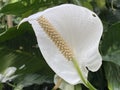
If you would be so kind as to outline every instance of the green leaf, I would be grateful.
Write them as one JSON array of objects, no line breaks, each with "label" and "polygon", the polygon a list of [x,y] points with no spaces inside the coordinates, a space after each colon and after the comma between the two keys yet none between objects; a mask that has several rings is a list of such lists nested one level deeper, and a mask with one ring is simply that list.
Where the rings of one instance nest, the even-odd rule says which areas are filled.
[{"label": "green leaf", "polygon": [[21,84],[17,85],[14,89],[15,90],[23,90],[23,85],[19,85]]},{"label": "green leaf", "polygon": [[[17,72],[13,75],[20,75],[13,81],[15,82],[19,84],[19,83],[24,86],[35,84],[49,83],[52,83],[54,74],[52,70],[50,68],[45,62],[41,55],[41,53],[39,53],[39,56],[33,55],[28,53],[15,51],[10,50],[6,50],[6,48],[3,49],[2,48],[0,52],[4,51],[4,53],[0,54],[1,60],[0,58],[0,63],[1,69],[0,67],[0,72],[2,72],[7,68],[11,66],[17,67]],[[31,75],[32,74],[34,75]]]},{"label": "green leaf", "polygon": [[0,90],[4,89],[3,88],[3,84],[1,82],[0,84]]},{"label": "green leaf", "polygon": [[45,83],[53,83],[52,79],[50,82],[50,76],[52,75],[49,74],[46,76],[41,73],[42,74],[28,74],[25,76],[24,76],[23,80],[22,80],[17,83],[18,85],[16,86],[20,86],[24,87],[29,86],[35,84],[39,85]]},{"label": "green leaf", "polygon": [[112,63],[105,62],[104,65],[105,75],[107,79],[108,83],[108,86],[109,90],[119,90],[120,88],[120,66],[117,65]]},{"label": "green leaf", "polygon": [[90,1],[86,0],[87,1],[83,0],[73,0],[73,3],[77,5],[83,6],[90,9],[91,10],[93,10],[93,8],[91,4],[90,5]]},{"label": "green leaf", "polygon": [[[41,53],[38,54],[40,55],[33,55],[27,52],[20,51],[16,50],[17,51],[13,50],[12,50],[5,48],[1,49],[0,50],[1,53],[0,54],[1,60],[0,58],[0,63],[1,69],[0,67],[0,72],[2,72],[8,67],[12,66],[17,67],[17,71],[16,74],[19,75],[19,74],[23,75],[21,74],[25,75],[33,73],[38,73],[42,75],[43,75],[43,76],[48,74],[50,78],[52,74],[53,77],[54,74],[45,62],[42,56],[41,57]],[[44,67],[44,71],[43,69]],[[5,52],[2,52],[3,51]]]},{"label": "green leaf", "polygon": [[[105,4],[106,8],[103,9],[105,10],[101,10],[101,15],[100,16],[102,17],[102,21],[104,19],[106,22],[112,24],[120,21],[120,1],[118,0],[105,0]],[[99,2],[99,1],[103,1],[101,0],[95,0]]]},{"label": "green leaf", "polygon": [[[11,28],[8,29],[0,34],[0,42],[3,42],[17,37],[21,35],[27,31],[27,30],[31,31],[32,31],[32,28],[30,24],[26,23],[22,24],[19,28],[18,30],[17,27],[18,26],[15,26]],[[27,26],[27,29],[26,28]]]},{"label": "green leaf", "polygon": [[110,52],[112,52],[116,50],[120,49],[120,22],[119,22],[115,24],[114,24],[105,31],[103,35],[101,47],[102,54],[105,55]]},{"label": "green leaf", "polygon": [[80,84],[74,86],[74,90],[82,90],[82,88]]},{"label": "green leaf", "polygon": [[116,50],[116,51],[106,54],[108,55],[103,56],[103,60],[106,61],[107,61],[111,62],[120,66],[120,50]]},{"label": "green leaf", "polygon": [[[9,14],[11,14],[19,16],[26,17],[32,14],[44,9],[52,6],[58,5],[62,3],[66,3],[68,1],[66,0],[23,0],[13,3],[8,4],[1,8],[0,13]],[[28,14],[25,14],[26,13]]]},{"label": "green leaf", "polygon": [[[17,76],[19,77],[15,78],[14,83],[18,83],[23,81],[27,82],[22,84],[27,84],[22,86],[30,85],[29,82],[24,79],[29,76],[33,80],[34,81],[30,84],[38,83],[40,84],[44,82],[52,82],[53,80],[54,73],[46,63],[43,57],[42,56],[40,51],[37,45],[37,43],[35,35],[33,32],[33,30],[27,30],[29,27],[26,28],[26,26],[22,25],[24,26],[19,27],[23,29],[23,32],[25,29],[25,32],[19,33],[19,29],[17,33],[17,35],[13,37],[11,32],[13,32],[15,34],[14,32],[16,29],[12,31],[7,32],[0,36],[1,38],[2,42],[0,42],[0,73],[1,73],[7,68],[11,66],[13,66],[17,68],[15,75],[19,75]],[[36,78],[31,75],[40,75],[39,76],[39,82],[36,80],[33,79],[37,79]],[[8,39],[3,40],[2,39],[4,39],[3,36],[7,38]],[[26,23],[27,26],[29,25]]]},{"label": "green leaf", "polygon": [[85,8],[86,7],[91,10],[93,10],[93,8],[91,4],[89,3],[91,2],[85,2],[82,4]]},{"label": "green leaf", "polygon": [[105,76],[104,69],[103,68],[103,64],[100,69],[98,71],[94,72],[89,72],[88,76],[88,80],[92,83],[91,84],[97,88],[97,90],[108,90],[106,89],[107,85],[107,82]]},{"label": "green leaf", "polygon": [[102,9],[103,8],[105,8],[105,0],[94,0],[96,3],[98,7]]},{"label": "green leaf", "polygon": [[27,10],[25,8],[27,7],[21,2],[15,2],[17,3],[13,3],[5,5],[0,11],[0,13],[11,14],[13,14],[19,16]]}]

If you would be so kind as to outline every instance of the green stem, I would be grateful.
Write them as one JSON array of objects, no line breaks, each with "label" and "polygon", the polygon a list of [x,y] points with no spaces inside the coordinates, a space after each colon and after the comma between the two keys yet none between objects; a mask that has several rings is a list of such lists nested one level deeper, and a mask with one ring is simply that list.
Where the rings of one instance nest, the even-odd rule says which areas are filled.
[{"label": "green stem", "polygon": [[80,84],[78,84],[74,86],[74,90],[82,90],[82,88]]},{"label": "green stem", "polygon": [[115,9],[113,5],[114,4],[114,0],[112,0],[111,3],[111,7],[114,12],[115,10]]},{"label": "green stem", "polygon": [[8,85],[14,88],[16,87],[16,86],[8,82],[7,83]]},{"label": "green stem", "polygon": [[87,87],[91,90],[97,90],[89,81],[85,79],[80,68],[79,67],[77,60],[74,58],[73,57],[72,61],[74,65],[76,70],[77,70],[78,73],[80,78]]}]

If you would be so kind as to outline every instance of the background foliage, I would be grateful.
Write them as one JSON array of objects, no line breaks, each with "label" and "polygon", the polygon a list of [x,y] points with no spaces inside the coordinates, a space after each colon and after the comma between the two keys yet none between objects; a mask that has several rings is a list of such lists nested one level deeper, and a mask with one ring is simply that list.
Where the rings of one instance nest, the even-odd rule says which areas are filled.
[{"label": "background foliage", "polygon": [[[15,74],[19,76],[12,81],[4,83],[0,83],[0,90],[19,90],[23,89],[26,90],[50,90],[53,86],[53,79],[54,73],[49,67],[46,63],[41,54],[37,45],[36,38],[32,29],[31,26],[27,23],[22,24],[18,30],[17,31],[17,26],[19,22],[22,18],[26,17],[32,14],[43,10],[47,8],[55,6],[66,3],[70,3],[83,6],[88,8],[92,10],[98,14],[102,21],[104,26],[104,34],[103,34],[99,48],[103,58],[103,64],[99,71],[95,72],[90,72],[89,75],[89,81],[99,90],[119,90],[120,88],[120,0],[0,0],[0,73],[3,73],[7,68],[11,66],[16,66],[17,70]],[[83,90],[87,90],[88,89],[83,86],[82,87]],[[14,85],[13,86],[12,88],[10,84]]]}]

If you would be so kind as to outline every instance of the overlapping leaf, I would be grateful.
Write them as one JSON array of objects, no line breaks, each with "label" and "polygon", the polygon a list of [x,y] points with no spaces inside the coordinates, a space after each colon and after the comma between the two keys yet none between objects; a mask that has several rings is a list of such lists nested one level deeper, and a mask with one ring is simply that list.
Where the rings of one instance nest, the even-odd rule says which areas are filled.
[{"label": "overlapping leaf", "polygon": [[[27,24],[23,24],[23,26],[19,27],[22,29],[16,30],[16,27],[14,27],[10,29],[4,33],[1,34],[0,39],[0,73],[1,73],[7,68],[11,66],[13,66],[17,68],[17,72],[15,74],[19,76],[19,78],[15,79],[15,82],[21,82],[21,84],[26,84],[22,86],[25,86],[37,83],[37,84],[41,84],[45,82],[51,82],[53,78],[54,74],[53,72],[46,63],[43,58],[40,52],[38,47],[37,46],[36,38],[32,30],[32,28],[30,28],[29,24],[25,23]],[[35,75],[36,75],[40,78],[36,78],[39,80],[37,80],[31,77],[31,79],[34,81],[30,83],[31,82],[26,81],[25,77],[26,78],[28,78],[30,74],[34,76]],[[27,29],[25,28],[28,27]]]},{"label": "overlapping leaf", "polygon": [[120,22],[119,22],[117,23],[116,23],[109,27],[105,32],[103,36],[102,45],[101,47],[102,51],[103,54],[107,54],[107,53],[120,49]]},{"label": "overlapping leaf", "polygon": [[66,3],[68,1],[66,0],[20,0],[20,1],[13,3],[8,4],[3,7],[2,8],[0,11],[0,13],[9,14],[11,14],[19,16],[25,17],[38,11],[38,10],[42,10],[48,7],[56,5],[63,3]]},{"label": "overlapping leaf", "polygon": [[116,64],[106,62],[104,65],[105,73],[108,83],[108,86],[109,90],[119,90],[120,88],[120,72],[119,74],[120,70],[120,66],[114,65]]}]

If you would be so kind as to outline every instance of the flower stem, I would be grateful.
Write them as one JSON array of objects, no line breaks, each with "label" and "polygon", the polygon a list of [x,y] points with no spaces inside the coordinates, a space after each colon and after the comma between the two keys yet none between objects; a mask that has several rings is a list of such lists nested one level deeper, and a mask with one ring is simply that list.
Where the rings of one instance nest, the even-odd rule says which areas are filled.
[{"label": "flower stem", "polygon": [[57,90],[62,82],[62,78],[59,78],[56,84],[53,88],[52,90]]},{"label": "flower stem", "polygon": [[77,60],[74,58],[73,57],[72,61],[74,65],[76,70],[77,70],[78,73],[80,78],[87,87],[91,90],[97,90],[89,81],[85,79],[80,68],[79,67]]},{"label": "flower stem", "polygon": [[8,82],[7,83],[8,85],[14,88],[16,87],[16,86]]}]

